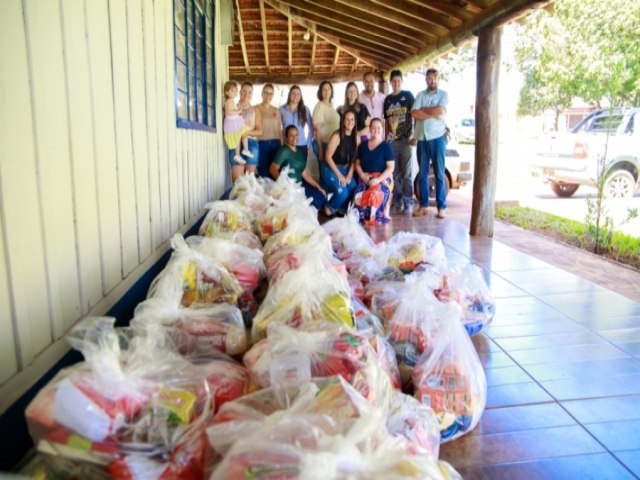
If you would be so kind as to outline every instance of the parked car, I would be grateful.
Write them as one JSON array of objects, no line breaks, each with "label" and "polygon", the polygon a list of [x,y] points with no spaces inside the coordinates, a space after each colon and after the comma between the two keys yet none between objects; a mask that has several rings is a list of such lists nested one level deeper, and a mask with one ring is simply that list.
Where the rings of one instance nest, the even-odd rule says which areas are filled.
[{"label": "parked car", "polygon": [[467,117],[469,118],[463,118],[455,125],[454,130],[454,135],[457,141],[461,143],[475,143],[475,118]]},{"label": "parked car", "polygon": [[[445,157],[445,171],[446,183],[445,181],[446,195],[448,196],[450,189],[458,189],[472,180],[473,176],[471,169],[471,162],[462,158],[459,152],[455,140],[448,141]],[[414,177],[414,189],[416,197],[419,198],[419,187],[417,179],[418,167],[416,148],[412,148],[412,161]],[[432,167],[430,168],[429,179],[429,184],[430,190],[429,195],[430,199],[435,198],[435,178]]]},{"label": "parked car", "polygon": [[581,185],[596,187],[599,175],[605,175],[604,194],[609,197],[624,198],[632,196],[640,186],[640,107],[623,110],[618,109],[600,110],[592,113],[577,125],[572,131],[558,137],[541,151],[537,153],[531,167],[532,175],[550,184],[552,190],[558,197],[571,197]]}]

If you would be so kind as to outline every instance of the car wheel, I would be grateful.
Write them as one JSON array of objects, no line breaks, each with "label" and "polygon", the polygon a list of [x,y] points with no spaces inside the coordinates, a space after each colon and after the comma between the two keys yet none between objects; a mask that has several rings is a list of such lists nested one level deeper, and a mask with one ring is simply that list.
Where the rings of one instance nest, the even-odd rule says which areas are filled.
[{"label": "car wheel", "polygon": [[611,173],[611,174],[606,181],[603,192],[604,196],[611,198],[628,198],[632,197],[635,191],[635,186],[636,182],[631,173],[625,170],[618,170]]},{"label": "car wheel", "polygon": [[551,189],[557,196],[565,198],[571,197],[578,189],[580,185],[569,183],[551,182]]}]

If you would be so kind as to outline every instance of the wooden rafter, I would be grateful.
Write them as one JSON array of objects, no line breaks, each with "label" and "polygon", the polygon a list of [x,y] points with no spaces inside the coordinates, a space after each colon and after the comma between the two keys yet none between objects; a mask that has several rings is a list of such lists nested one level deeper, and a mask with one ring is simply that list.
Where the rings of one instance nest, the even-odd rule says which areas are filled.
[{"label": "wooden rafter", "polygon": [[449,15],[462,22],[467,21],[473,18],[474,14],[475,13],[462,7],[439,0],[410,0],[410,3],[425,6],[438,12]]},{"label": "wooden rafter", "polygon": [[335,73],[336,67],[340,54],[340,47],[336,47],[334,59],[333,64],[331,69],[331,73]]},{"label": "wooden rafter", "polygon": [[[341,45],[340,40],[330,35],[326,35],[318,32],[315,27],[309,22],[303,19],[296,19],[296,22],[301,25],[310,30],[320,38],[334,46],[339,46],[351,55],[360,59],[360,61],[375,68],[379,68],[378,61],[373,57],[369,57],[366,53],[365,55],[353,48]],[[286,9],[281,6],[277,0],[266,0],[264,1],[277,11],[286,16],[291,21],[291,14],[289,11],[288,6]]]},{"label": "wooden rafter", "polygon": [[354,60],[351,71],[354,72],[355,72],[359,61],[357,57],[353,59]]},{"label": "wooden rafter", "polygon": [[[350,7],[345,7],[337,11],[326,4],[301,0],[278,0],[281,4],[290,6],[293,14],[318,22],[327,23],[334,23],[343,25],[350,30],[363,32],[362,35],[380,37],[384,42],[391,41],[402,45],[407,43],[416,47],[424,45],[421,37],[391,21],[362,12]],[[354,21],[354,16],[357,16],[358,22]]]},{"label": "wooden rafter", "polygon": [[265,61],[266,63],[267,69],[269,72],[271,71],[269,55],[269,51],[267,31],[267,26],[264,7],[264,0],[259,0],[259,4],[261,21],[262,31],[262,35],[264,46]]},{"label": "wooden rafter", "polygon": [[[425,44],[410,37],[397,37],[384,32],[379,28],[358,23],[354,23],[352,19],[336,14],[332,16],[323,12],[321,15],[303,10],[292,6],[291,12],[294,17],[303,17],[320,25],[328,27],[337,32],[343,32],[362,37],[386,46],[396,46],[393,48],[408,48],[410,52],[414,53]],[[282,0],[284,4],[292,0]]]},{"label": "wooden rafter", "polygon": [[292,42],[293,38],[292,27],[292,19],[290,15],[290,14],[287,15],[288,21],[288,63],[289,69],[291,72],[292,66],[292,57],[293,51]]},{"label": "wooden rafter", "polygon": [[[316,33],[315,32],[311,35],[313,36],[312,48],[312,52],[310,61],[309,74],[310,76],[313,72],[313,68],[315,63],[315,61],[317,42],[318,37]],[[357,56],[356,59],[357,61]]]},{"label": "wooden rafter", "polygon": [[238,24],[241,47],[243,58],[245,65],[246,73],[250,75],[251,73],[251,68],[248,57],[247,50],[245,42],[241,12],[239,2],[239,0],[236,0],[237,20]]},{"label": "wooden rafter", "polygon": [[388,10],[394,10],[400,13],[411,12],[412,15],[428,23],[431,29],[436,35],[441,36],[448,34],[451,29],[458,27],[462,24],[462,21],[440,13],[424,5],[423,2],[415,3],[405,0],[371,0],[370,3],[376,4],[380,7],[384,7]]}]

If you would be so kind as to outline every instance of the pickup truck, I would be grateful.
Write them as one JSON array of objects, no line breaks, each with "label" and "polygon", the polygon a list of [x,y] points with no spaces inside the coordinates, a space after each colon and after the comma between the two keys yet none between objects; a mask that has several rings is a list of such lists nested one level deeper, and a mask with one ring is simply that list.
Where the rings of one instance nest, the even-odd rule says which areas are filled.
[{"label": "pickup truck", "polygon": [[583,185],[595,187],[600,174],[605,175],[604,196],[615,198],[627,198],[632,196],[640,186],[640,107],[624,110],[616,109],[600,110],[592,113],[576,126],[572,131],[554,138],[547,148],[537,153],[531,167],[532,175],[550,184],[552,190],[558,197],[570,197]]}]

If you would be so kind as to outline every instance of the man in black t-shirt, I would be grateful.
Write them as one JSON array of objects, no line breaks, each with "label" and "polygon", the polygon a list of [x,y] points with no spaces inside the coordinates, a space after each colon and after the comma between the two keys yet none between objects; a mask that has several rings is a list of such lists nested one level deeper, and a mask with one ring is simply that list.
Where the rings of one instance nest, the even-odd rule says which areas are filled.
[{"label": "man in black t-shirt", "polygon": [[403,79],[401,70],[393,70],[390,75],[390,84],[393,92],[384,99],[384,115],[386,123],[387,140],[391,145],[395,159],[393,202],[392,213],[411,215],[413,210],[414,192],[411,159],[412,150],[410,146],[415,145],[415,141],[412,137],[413,129],[413,120],[410,113],[414,102],[414,97],[411,92],[402,90]]}]

